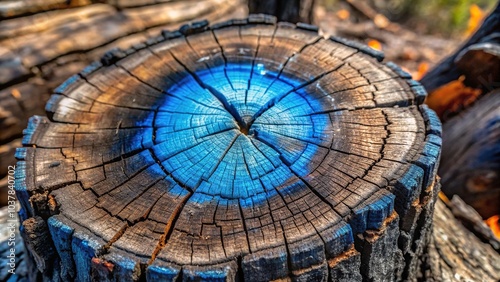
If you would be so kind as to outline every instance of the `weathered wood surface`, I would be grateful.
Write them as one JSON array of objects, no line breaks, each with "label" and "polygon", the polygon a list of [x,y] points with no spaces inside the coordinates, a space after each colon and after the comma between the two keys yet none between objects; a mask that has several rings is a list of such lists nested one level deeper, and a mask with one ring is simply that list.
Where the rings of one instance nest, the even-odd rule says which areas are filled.
[{"label": "weathered wood surface", "polygon": [[440,124],[434,113],[421,104],[426,96],[422,87],[396,66],[379,62],[383,56],[367,47],[338,38],[323,39],[311,25],[276,24],[273,17],[253,16],[246,20],[235,20],[209,27],[204,22],[182,27],[179,32],[167,32],[127,51],[115,50],[59,86],[47,105],[48,118],[38,116],[31,119],[23,139],[24,148],[18,150],[17,190],[23,209],[21,213],[28,246],[43,277],[106,281],[116,279],[147,281],[184,279],[264,281],[282,279],[305,281],[399,280],[411,277],[417,271],[418,257],[426,246],[436,194],[435,175],[441,147]]},{"label": "weathered wood surface", "polygon": [[[183,24],[197,18],[205,18],[216,22],[229,18],[246,16],[245,5],[240,0],[164,1],[130,1],[120,0],[94,4],[101,1],[52,1],[26,0],[22,1],[0,1],[0,11],[14,11],[14,6],[32,10],[28,13],[23,11],[23,16],[0,20],[0,164],[0,192],[6,191],[4,183],[6,174],[4,163],[13,164],[13,149],[19,143],[30,116],[45,114],[44,107],[54,88],[95,60],[99,59],[107,50],[116,47],[126,48],[144,41],[149,37],[157,34],[164,29],[176,29]],[[74,8],[59,9],[51,4],[62,3]],[[38,4],[43,8],[33,15]],[[92,4],[76,7],[83,2]]]},{"label": "weathered wood surface", "polygon": [[[475,234],[478,239],[484,242],[489,244],[496,250],[500,253],[500,238],[497,238],[492,230],[483,219],[479,213],[472,207],[468,205],[457,195],[453,195],[452,199],[445,202],[451,210],[455,218],[457,218],[462,224],[465,227],[474,234]],[[500,259],[500,255],[499,253],[498,259]]]},{"label": "weathered wood surface", "polygon": [[455,193],[472,206],[485,218],[500,214],[500,94],[499,90],[495,90],[477,101],[473,106],[465,110],[461,114],[450,119],[443,126],[444,140],[442,163],[438,172],[442,178],[443,191],[451,198]]},{"label": "weathered wood surface", "polygon": [[[500,256],[492,249],[490,245],[483,243],[472,233],[461,225],[460,221],[455,218],[452,212],[442,201],[438,199],[435,206],[430,242],[424,253],[421,264],[422,273],[418,276],[421,280],[433,282],[452,281],[498,281],[500,278]],[[7,252],[7,242],[8,234],[1,234],[0,240],[1,266],[0,279],[11,282],[26,281],[29,271],[26,264],[27,257],[21,240],[17,246],[16,275],[8,275],[8,265],[5,259],[9,254]],[[8,231],[6,219],[7,217],[6,206],[0,210],[0,230]],[[350,258],[349,260],[356,264],[356,259]],[[20,234],[16,233],[17,238],[20,238]],[[350,277],[355,278],[355,274]]]},{"label": "weathered wood surface", "polygon": [[500,280],[500,257],[496,251],[489,245],[481,242],[475,235],[464,228],[442,201],[437,201],[435,209],[432,234],[430,243],[426,249],[423,267],[422,266],[424,281],[434,282],[449,281],[488,281],[495,282]]},{"label": "weathered wood surface", "polygon": [[0,20],[19,17],[21,16],[34,14],[42,12],[86,6],[98,3],[106,3],[118,9],[153,5],[168,2],[173,2],[186,1],[184,0],[2,0],[0,3]]},{"label": "weathered wood surface", "polygon": [[114,47],[129,47],[134,44],[144,41],[150,36],[166,28],[176,28],[185,22],[197,18],[206,18],[216,20],[232,12],[240,6],[240,0],[206,0],[202,1],[180,1],[117,11],[113,6],[102,4],[62,11],[54,11],[21,18],[16,18],[0,22],[0,80],[1,118],[2,131],[0,137],[2,143],[21,133],[26,118],[19,115],[30,115],[43,113],[44,95],[48,96],[51,90],[71,75],[101,56],[107,50]]},{"label": "weathered wood surface", "polygon": [[[433,217],[433,222],[430,242],[424,253],[420,267],[423,270],[419,277],[425,281],[498,281],[500,278],[500,256],[487,244],[480,242],[477,237],[461,225],[460,221],[455,218],[452,212],[442,201],[438,200],[435,207],[435,211]],[[16,248],[17,254],[16,276],[14,277],[8,275],[7,261],[3,261],[8,254],[6,246],[8,241],[6,241],[8,234],[0,236],[0,251],[2,254],[2,268],[0,273],[2,281],[9,279],[13,282],[24,281],[28,275],[28,269],[26,264],[26,255],[21,240]],[[7,230],[5,218],[7,218],[6,207],[0,210],[0,230]],[[21,235],[17,233],[18,239]]]}]

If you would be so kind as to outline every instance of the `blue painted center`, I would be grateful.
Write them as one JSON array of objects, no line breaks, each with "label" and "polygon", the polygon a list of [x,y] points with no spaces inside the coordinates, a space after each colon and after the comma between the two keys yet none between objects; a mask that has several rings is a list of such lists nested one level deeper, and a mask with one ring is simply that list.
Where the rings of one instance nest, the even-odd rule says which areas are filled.
[{"label": "blue painted center", "polygon": [[199,71],[183,79],[164,91],[168,94],[155,117],[155,144],[153,151],[165,169],[174,179],[198,193],[229,198],[248,198],[277,189],[293,178],[305,176],[311,172],[310,164],[318,149],[318,145],[324,143],[327,125],[331,122],[327,114],[311,114],[322,110],[321,104],[300,88],[300,82],[266,70],[263,64],[250,65],[227,64],[229,65]]}]

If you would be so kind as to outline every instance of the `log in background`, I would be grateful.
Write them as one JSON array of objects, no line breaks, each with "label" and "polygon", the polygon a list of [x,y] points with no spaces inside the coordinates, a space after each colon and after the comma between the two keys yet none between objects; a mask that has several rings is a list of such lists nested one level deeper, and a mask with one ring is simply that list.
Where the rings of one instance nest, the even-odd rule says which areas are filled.
[{"label": "log in background", "polygon": [[23,139],[25,148],[18,150],[17,190],[23,207],[22,218],[26,243],[44,279],[151,280],[244,279],[250,281],[289,279],[300,281],[401,280],[416,276],[421,255],[427,243],[437,188],[435,177],[441,142],[439,119],[423,105],[425,90],[394,64],[380,64],[383,55],[365,46],[337,38],[324,39],[312,25],[275,24],[273,17],[254,16],[246,20],[230,21],[208,28],[204,22],[182,27],[179,32],[168,32],[126,51],[112,51],[58,87],[47,104],[48,118],[32,117]]}]

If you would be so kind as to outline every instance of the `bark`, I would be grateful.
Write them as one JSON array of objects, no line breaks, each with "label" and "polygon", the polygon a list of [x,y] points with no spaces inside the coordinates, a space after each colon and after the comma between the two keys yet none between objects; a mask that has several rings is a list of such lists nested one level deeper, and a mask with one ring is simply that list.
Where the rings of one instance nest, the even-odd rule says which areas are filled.
[{"label": "bark", "polygon": [[452,213],[441,200],[436,203],[431,243],[427,247],[423,265],[424,281],[436,282],[439,281],[499,281],[500,277],[500,257],[496,251],[488,244],[483,243],[472,233],[467,230],[458,220],[454,218]]},{"label": "bark", "polygon": [[500,106],[499,91],[495,90],[477,101],[474,105],[446,122],[442,128],[445,133],[442,160],[439,172],[442,177],[443,190],[450,198],[455,194],[459,195],[463,200],[473,207],[485,218],[500,214],[500,172]]},{"label": "bark", "polygon": [[48,117],[37,116],[31,119],[23,139],[24,148],[18,150],[17,191],[21,203],[25,242],[43,279],[91,281],[128,280],[135,281],[216,279],[258,281],[278,280],[323,281],[360,279],[393,281],[415,277],[420,256],[426,246],[438,185],[435,180],[441,145],[440,124],[435,114],[422,104],[425,94],[421,86],[395,65],[381,63],[383,55],[365,46],[339,38],[323,39],[314,27],[303,24],[276,23],[276,18],[259,15],[209,26],[203,21],[171,31],[128,50],[114,49],[57,88],[47,104]]},{"label": "bark", "polygon": [[279,21],[283,21],[295,23],[300,22],[312,24],[313,20],[313,14],[314,4],[315,0],[249,0],[248,2],[249,12],[253,14],[266,14],[275,16]]}]

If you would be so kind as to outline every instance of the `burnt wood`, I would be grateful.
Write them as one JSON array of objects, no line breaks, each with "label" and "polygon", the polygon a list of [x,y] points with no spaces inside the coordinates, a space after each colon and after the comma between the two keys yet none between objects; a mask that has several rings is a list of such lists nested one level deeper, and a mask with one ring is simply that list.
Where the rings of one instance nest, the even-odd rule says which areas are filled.
[{"label": "burnt wood", "polygon": [[435,282],[448,281],[489,281],[494,282],[500,280],[500,256],[490,245],[482,242],[472,233],[468,231],[446,206],[442,201],[438,200],[435,205],[435,209],[432,234],[430,242],[427,247],[423,259],[422,269],[423,281]]},{"label": "burnt wood", "polygon": [[443,158],[439,172],[442,177],[443,190],[450,198],[455,194],[459,195],[466,202],[477,210],[485,219],[494,215],[500,214],[500,157],[500,90],[495,90],[477,101],[474,105],[446,122],[443,126],[444,135]]},{"label": "burnt wood", "polygon": [[44,107],[54,89],[72,75],[81,71],[91,62],[99,59],[107,50],[118,47],[127,49],[146,40],[165,29],[177,29],[182,25],[197,18],[204,18],[215,22],[237,17],[247,17],[246,6],[241,0],[114,0],[104,1],[72,0],[34,0],[12,1],[0,1],[0,17],[0,205],[6,204],[7,181],[6,167],[15,164],[13,148],[20,146],[22,132],[31,116],[45,114]]},{"label": "burnt wood", "polygon": [[367,47],[339,38],[320,37],[315,27],[303,24],[277,23],[274,17],[256,15],[244,20],[234,20],[209,26],[206,21],[183,26],[178,31],[168,32],[128,50],[114,49],[58,87],[46,105],[47,117],[36,116],[31,119],[23,137],[23,147],[17,150],[16,190],[22,206],[21,215],[26,246],[44,279],[88,281],[200,281],[264,281],[275,280],[312,281],[394,281],[416,276],[419,257],[427,244],[437,190],[436,177],[441,144],[440,124],[435,114],[424,105],[425,90],[394,64],[380,62],[384,55]]},{"label": "burnt wood", "polygon": [[300,22],[311,24],[313,20],[315,0],[248,0],[248,4],[249,12],[253,14],[266,14],[276,16],[279,21],[283,21],[295,23]]},{"label": "burnt wood", "polygon": [[453,54],[446,58],[424,76],[420,81],[428,91],[430,93],[439,87],[451,81],[456,80],[462,75],[466,75],[468,85],[477,88],[484,88],[486,93],[493,89],[498,88],[498,82],[500,78],[500,72],[498,71],[500,34],[498,32],[500,28],[500,1],[494,10],[488,16],[477,31]]}]

